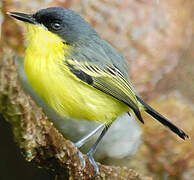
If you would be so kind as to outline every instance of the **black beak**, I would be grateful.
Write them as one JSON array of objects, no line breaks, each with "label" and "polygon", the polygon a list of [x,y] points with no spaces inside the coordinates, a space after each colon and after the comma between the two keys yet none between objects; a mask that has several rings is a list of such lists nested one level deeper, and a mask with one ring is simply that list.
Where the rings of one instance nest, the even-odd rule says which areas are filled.
[{"label": "black beak", "polygon": [[32,14],[27,14],[15,12],[7,12],[7,14],[21,21],[27,22],[32,24],[36,24],[36,21]]}]

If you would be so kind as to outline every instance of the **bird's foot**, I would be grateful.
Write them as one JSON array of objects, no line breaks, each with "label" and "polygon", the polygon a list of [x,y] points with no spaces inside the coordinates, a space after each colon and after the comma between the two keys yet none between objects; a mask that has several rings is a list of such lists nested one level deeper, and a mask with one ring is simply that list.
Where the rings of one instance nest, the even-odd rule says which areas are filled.
[{"label": "bird's foot", "polygon": [[89,161],[93,167],[97,175],[99,175],[99,168],[95,160],[94,159],[93,155],[93,151],[90,151],[86,154]]},{"label": "bird's foot", "polygon": [[[93,155],[93,153],[94,155],[93,150],[90,150],[86,155],[89,161],[93,167],[97,175],[99,174],[99,168],[97,164],[94,159]],[[86,166],[86,162],[84,157],[83,156],[82,152],[81,152],[76,145],[76,143],[71,143],[76,147],[77,147],[78,151],[78,156],[79,156],[82,168],[82,172],[84,170]]]}]

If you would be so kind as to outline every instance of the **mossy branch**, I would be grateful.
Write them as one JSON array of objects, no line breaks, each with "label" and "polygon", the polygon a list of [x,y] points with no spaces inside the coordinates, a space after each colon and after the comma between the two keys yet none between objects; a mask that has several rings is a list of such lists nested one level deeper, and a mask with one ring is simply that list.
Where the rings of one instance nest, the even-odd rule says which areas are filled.
[{"label": "mossy branch", "polygon": [[39,166],[44,168],[50,171],[54,171],[56,175],[57,179],[81,179],[85,180],[89,179],[126,180],[124,179],[137,180],[148,180],[152,178],[150,178],[141,176],[133,170],[122,167],[116,167],[106,166],[99,164],[100,172],[101,177],[95,177],[95,173],[92,167],[84,155],[86,162],[86,167],[84,171],[81,170],[81,165],[80,160],[78,154],[77,148],[72,145],[70,141],[65,139],[57,130],[52,123],[48,119],[42,111],[33,101],[30,96],[25,94],[21,87],[17,72],[16,66],[14,62],[14,55],[8,48],[6,51],[0,53],[0,111],[6,120],[12,125],[13,131],[14,136],[16,141],[24,155],[27,161],[35,162]]}]

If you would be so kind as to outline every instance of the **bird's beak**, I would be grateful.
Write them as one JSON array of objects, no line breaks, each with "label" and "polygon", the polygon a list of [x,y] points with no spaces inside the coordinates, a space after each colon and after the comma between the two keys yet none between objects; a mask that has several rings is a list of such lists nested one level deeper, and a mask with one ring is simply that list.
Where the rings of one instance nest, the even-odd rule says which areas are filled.
[{"label": "bird's beak", "polygon": [[27,14],[15,12],[7,12],[7,15],[9,15],[21,21],[27,22],[32,24],[36,24],[36,21],[32,14]]}]

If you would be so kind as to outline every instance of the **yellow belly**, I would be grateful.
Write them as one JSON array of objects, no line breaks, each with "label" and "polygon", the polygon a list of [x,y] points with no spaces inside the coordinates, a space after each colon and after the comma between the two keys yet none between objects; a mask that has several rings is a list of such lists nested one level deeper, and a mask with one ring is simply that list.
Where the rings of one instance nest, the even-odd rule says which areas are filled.
[{"label": "yellow belly", "polygon": [[[114,120],[118,116],[124,112],[129,111],[129,107],[123,103],[83,82],[73,75],[69,70],[64,64],[65,53],[64,48],[64,44],[59,42],[58,43],[53,43],[57,37],[53,37],[53,42],[49,42],[43,37],[41,38],[41,30],[38,36],[34,37],[29,42],[28,48],[27,48],[24,62],[25,66],[25,71],[28,79],[30,83],[33,88],[45,102],[53,108],[59,114],[64,117],[69,117],[79,119],[84,119],[92,121],[101,122],[109,122]],[[38,49],[37,44],[40,44]],[[43,29],[43,33],[45,37],[45,34]]]}]

